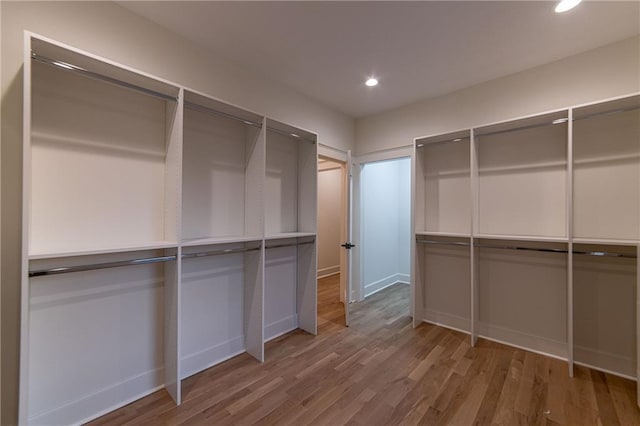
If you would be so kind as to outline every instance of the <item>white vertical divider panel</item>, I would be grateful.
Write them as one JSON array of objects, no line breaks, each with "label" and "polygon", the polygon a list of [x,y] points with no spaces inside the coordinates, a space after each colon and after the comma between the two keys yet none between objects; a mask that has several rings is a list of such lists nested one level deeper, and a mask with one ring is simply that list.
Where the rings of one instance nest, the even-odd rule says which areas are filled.
[{"label": "white vertical divider panel", "polygon": [[423,322],[424,316],[424,274],[422,268],[423,262],[418,262],[418,256],[423,257],[423,251],[417,242],[416,235],[417,228],[424,229],[425,205],[424,158],[423,160],[424,149],[417,149],[417,140],[414,138],[412,158],[412,174],[411,187],[412,195],[411,199],[412,205],[412,209],[411,234],[412,238],[411,249],[411,288],[413,323],[414,328]]},{"label": "white vertical divider panel", "polygon": [[[165,172],[165,197],[164,238],[168,241],[181,241],[181,221],[182,155],[183,149],[182,144],[184,100],[184,90],[180,88],[177,103],[167,103],[166,110],[167,142]],[[176,251],[177,261],[166,263],[164,271],[164,361],[165,387],[177,405],[181,403],[180,368],[180,313],[181,253],[181,246],[178,244]]]},{"label": "white vertical divider panel", "polygon": [[567,256],[567,337],[567,357],[569,376],[574,377],[573,334],[573,109],[568,109],[567,137],[567,188],[566,227],[568,240],[567,247],[568,251]]},{"label": "white vertical divider panel", "polygon": [[24,38],[23,67],[23,140],[22,219],[22,251],[21,274],[21,311],[20,368],[19,405],[18,420],[19,424],[26,424],[28,416],[28,401],[29,357],[28,336],[30,311],[29,310],[29,301],[30,297],[28,272],[29,264],[29,224],[31,176],[31,82],[31,34],[25,31]]},{"label": "white vertical divider panel", "polygon": [[[263,239],[259,252],[250,252],[245,254],[244,269],[244,323],[246,351],[260,362],[264,362],[264,290],[265,252],[264,241]],[[245,176],[246,187],[245,194],[245,233],[249,235],[259,235],[262,239],[264,235],[264,186],[266,159],[266,118],[262,119],[262,127],[256,136],[251,129],[247,129],[248,137],[246,145],[246,156],[247,162]]]},{"label": "white vertical divider panel", "polygon": [[471,346],[475,345],[477,341],[478,333],[477,327],[479,315],[478,277],[478,254],[475,245],[475,240],[474,236],[478,229],[478,170],[478,166],[476,142],[474,131],[472,128],[470,131],[470,171],[471,215],[470,219],[471,225],[470,248],[470,332]]},{"label": "white vertical divider panel", "polygon": [[298,232],[302,232],[317,233],[317,172],[318,163],[317,150],[317,142],[299,141],[298,146],[298,221],[297,228]]},{"label": "white vertical divider panel", "polygon": [[297,283],[296,294],[298,318],[298,326],[303,330],[315,335],[317,334],[317,238],[310,244],[301,244],[297,246]]},{"label": "white vertical divider panel", "polygon": [[636,402],[639,408],[640,406],[640,243],[636,248],[636,380],[637,398]]}]

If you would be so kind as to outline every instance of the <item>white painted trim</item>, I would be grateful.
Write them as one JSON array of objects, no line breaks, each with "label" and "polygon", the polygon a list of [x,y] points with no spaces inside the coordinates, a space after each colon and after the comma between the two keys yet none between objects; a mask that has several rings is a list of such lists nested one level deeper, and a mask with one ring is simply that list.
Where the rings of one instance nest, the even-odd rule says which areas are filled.
[{"label": "white painted trim", "polygon": [[413,153],[413,144],[411,144],[383,150],[371,152],[360,155],[356,158],[356,162],[359,164],[396,159],[408,157],[412,157]]},{"label": "white painted trim", "polygon": [[452,329],[467,334],[471,334],[470,323],[470,319],[456,315],[440,311],[437,311],[429,309],[425,309],[423,321],[429,323]]},{"label": "white painted trim", "polygon": [[398,273],[394,274],[364,286],[364,298],[368,297],[389,287],[395,284],[404,284],[409,285],[409,280],[407,280],[408,274],[403,274]]},{"label": "white painted trim", "polygon": [[31,424],[83,424],[104,414],[115,410],[163,388],[164,368],[159,368],[138,375],[112,385],[48,411],[41,413],[29,418],[26,423]]},{"label": "white painted trim", "polygon": [[526,350],[564,360],[567,360],[567,343],[525,333],[515,330],[479,322],[477,325],[478,336],[483,338]]},{"label": "white painted trim", "polygon": [[270,324],[265,325],[264,330],[264,335],[265,343],[275,339],[298,328],[298,316],[299,315],[295,314],[279,320]]},{"label": "white painted trim", "polygon": [[340,149],[318,143],[318,156],[326,157],[335,160],[343,162],[347,162],[347,152]]},{"label": "white painted trim", "polygon": [[341,273],[340,272],[340,265],[334,265],[336,266],[332,266],[324,268],[318,269],[317,273],[318,275],[318,279],[327,277]]},{"label": "white painted trim", "polygon": [[575,345],[573,349],[574,351],[574,363],[577,364],[587,365],[594,369],[611,373],[623,377],[630,378],[633,380],[637,380],[635,377],[626,373],[635,373],[635,359],[623,357],[615,354],[596,350],[583,346]]},{"label": "white painted trim", "polygon": [[182,357],[180,361],[180,366],[181,380],[205,370],[226,360],[236,356],[246,351],[245,342],[245,336],[240,336],[209,347],[189,355]]},{"label": "white painted trim", "polygon": [[[436,321],[431,321],[431,320],[424,318],[422,322],[453,330],[461,333],[469,335],[470,331],[468,330],[443,323]],[[439,316],[443,313],[438,313]],[[468,322],[468,318],[466,321]]]}]

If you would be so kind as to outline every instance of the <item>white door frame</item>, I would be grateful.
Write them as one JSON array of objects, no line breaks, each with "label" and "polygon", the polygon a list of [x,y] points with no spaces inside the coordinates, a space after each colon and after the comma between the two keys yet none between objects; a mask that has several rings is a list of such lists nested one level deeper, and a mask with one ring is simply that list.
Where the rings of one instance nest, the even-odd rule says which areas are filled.
[{"label": "white door frame", "polygon": [[[396,148],[364,154],[354,158],[352,170],[353,181],[352,222],[353,242],[355,245],[352,255],[352,294],[353,300],[358,301],[364,300],[363,264],[361,260],[362,252],[362,226],[361,195],[361,180],[360,178],[362,166],[367,163],[404,158],[410,157],[412,166],[414,162],[414,150],[412,145],[407,145]],[[413,233],[413,206],[411,206],[411,230]],[[411,288],[411,297],[410,306],[413,307],[413,288]],[[410,282],[413,287],[413,280],[411,276]],[[413,195],[411,198],[413,204]]]}]

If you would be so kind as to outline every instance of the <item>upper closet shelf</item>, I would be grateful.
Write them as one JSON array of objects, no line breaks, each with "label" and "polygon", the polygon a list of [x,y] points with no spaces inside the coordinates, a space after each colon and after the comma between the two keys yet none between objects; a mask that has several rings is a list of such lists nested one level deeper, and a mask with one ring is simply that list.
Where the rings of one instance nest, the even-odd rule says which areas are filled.
[{"label": "upper closet shelf", "polygon": [[99,59],[85,52],[81,53],[70,47],[63,47],[48,41],[43,37],[33,35],[31,39],[31,55],[34,60],[87,77],[101,80],[150,95],[163,98],[170,101],[178,101],[179,88],[167,82],[149,76],[121,65],[116,64],[102,58]]},{"label": "upper closet shelf", "polygon": [[566,124],[568,121],[568,113],[565,109],[560,111],[524,118],[507,121],[481,127],[474,129],[474,136],[478,137],[495,135],[512,132],[523,131],[536,128],[562,124]]},{"label": "upper closet shelf", "polygon": [[640,241],[636,240],[612,239],[587,238],[574,238],[571,240],[575,243],[580,244],[605,245],[630,246],[636,246],[640,244]]},{"label": "upper closet shelf", "polygon": [[150,242],[137,244],[129,244],[113,246],[95,247],[85,250],[76,249],[49,251],[39,251],[29,253],[29,260],[49,259],[67,257],[116,253],[131,252],[135,251],[171,248],[177,248],[177,242],[167,241],[154,241]]},{"label": "upper closet shelf", "polygon": [[185,90],[185,107],[191,109],[242,122],[247,125],[262,128],[263,116],[229,104],[210,97],[192,90]]}]

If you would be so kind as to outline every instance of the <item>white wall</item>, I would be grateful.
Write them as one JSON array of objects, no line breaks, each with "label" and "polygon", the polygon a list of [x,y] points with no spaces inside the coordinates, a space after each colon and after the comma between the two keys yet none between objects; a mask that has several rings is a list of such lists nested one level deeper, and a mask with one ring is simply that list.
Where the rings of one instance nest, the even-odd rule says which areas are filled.
[{"label": "white wall", "polygon": [[215,57],[186,40],[114,3],[106,2],[13,2],[1,1],[1,52],[2,126],[1,130],[2,186],[2,304],[2,413],[1,424],[14,424],[17,415],[19,287],[21,226],[21,197],[22,91],[23,31],[28,30],[203,92],[292,125],[319,133],[319,143],[343,150],[352,148],[354,141],[354,121],[349,117],[251,71],[246,70]]},{"label": "white wall", "polygon": [[319,163],[318,184],[318,276],[331,274],[340,271],[341,235],[343,190],[344,186],[342,169],[340,164],[328,161],[320,164]]},{"label": "white wall", "polygon": [[409,158],[397,159],[363,164],[361,175],[361,243],[362,280],[364,284],[364,297],[399,281],[408,282],[410,267],[410,176],[411,166]]},{"label": "white wall", "polygon": [[625,40],[545,65],[484,83],[433,99],[423,101],[380,114],[356,120],[356,155],[412,144],[415,137],[448,132],[508,119],[627,94],[640,91],[640,36]]}]

